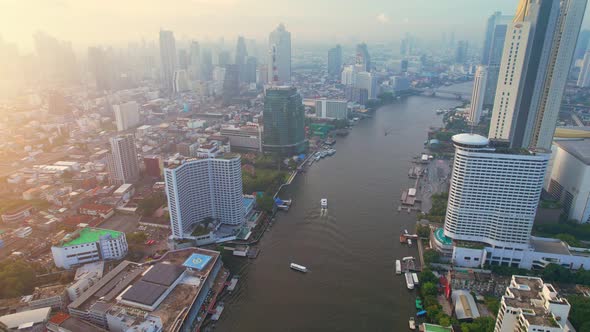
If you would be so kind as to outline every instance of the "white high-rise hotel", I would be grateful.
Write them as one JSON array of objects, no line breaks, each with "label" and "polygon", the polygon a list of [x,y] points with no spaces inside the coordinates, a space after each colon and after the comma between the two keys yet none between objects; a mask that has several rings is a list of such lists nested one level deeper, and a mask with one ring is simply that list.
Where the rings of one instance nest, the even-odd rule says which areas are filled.
[{"label": "white high-rise hotel", "polygon": [[512,23],[508,25],[500,68],[489,135],[490,139],[507,142],[513,147],[550,149],[556,124],[563,93],[585,10],[587,0],[521,0]]},{"label": "white high-rise hotel", "polygon": [[284,84],[291,81],[291,34],[286,30],[284,25],[280,24],[275,30],[270,33],[269,38],[269,57],[268,80],[269,84]]},{"label": "white high-rise hotel", "polygon": [[169,167],[164,170],[167,196],[173,237],[178,238],[184,238],[190,234],[196,224],[209,217],[229,225],[239,225],[244,221],[245,215],[242,192],[242,183],[241,160],[239,155],[228,154],[220,158],[192,159],[184,160],[181,164]]},{"label": "white high-rise hotel", "polygon": [[444,253],[448,252],[448,240],[453,240],[452,262],[458,266],[479,267],[485,264],[502,265],[526,268],[536,267],[543,268],[552,262],[575,269],[590,267],[590,255],[555,239],[532,237],[531,233],[550,155],[550,149],[566,79],[571,63],[587,0],[521,0],[513,22],[508,25],[501,64],[489,134],[489,138],[473,134],[461,134],[453,136],[455,155],[449,193],[449,198],[443,233],[448,239],[435,240],[435,244]]},{"label": "white high-rise hotel", "polygon": [[444,227],[445,235],[455,240],[475,241],[497,246],[522,249],[527,248],[550,154],[545,153],[537,154],[527,152],[511,153],[501,153],[490,147],[488,138],[475,134],[459,134],[452,137],[455,148],[455,155],[446,217]]},{"label": "white high-rise hotel", "polygon": [[131,183],[138,181],[140,177],[139,164],[137,156],[137,152],[133,135],[121,135],[123,136],[112,137],[110,140],[111,148],[111,152],[108,157],[108,166],[112,183],[118,184]]}]

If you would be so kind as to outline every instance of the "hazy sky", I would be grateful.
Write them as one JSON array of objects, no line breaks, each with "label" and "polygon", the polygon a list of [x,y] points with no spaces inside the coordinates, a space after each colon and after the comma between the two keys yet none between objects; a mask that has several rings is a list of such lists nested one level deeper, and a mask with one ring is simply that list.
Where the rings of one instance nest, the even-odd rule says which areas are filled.
[{"label": "hazy sky", "polygon": [[396,40],[407,31],[423,38],[440,38],[442,32],[455,31],[456,39],[482,40],[486,18],[496,10],[512,16],[518,0],[306,0],[0,0],[0,34],[6,41],[16,42],[24,52],[32,49],[32,34],[39,29],[60,39],[72,41],[74,48],[81,49],[94,44],[121,44],[131,40],[156,40],[160,28],[173,30],[177,39],[215,40],[223,36],[232,44],[238,34],[263,41],[278,23],[283,22],[292,34],[293,43],[314,41],[341,42],[355,42],[361,40],[371,42]]}]

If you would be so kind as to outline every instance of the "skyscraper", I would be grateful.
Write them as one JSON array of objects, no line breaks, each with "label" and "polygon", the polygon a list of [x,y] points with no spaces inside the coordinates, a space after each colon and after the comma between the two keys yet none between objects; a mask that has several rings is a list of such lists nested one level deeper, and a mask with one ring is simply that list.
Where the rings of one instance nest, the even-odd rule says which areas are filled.
[{"label": "skyscraper", "polygon": [[223,100],[223,104],[227,105],[231,104],[234,98],[238,97],[240,92],[239,89],[239,72],[238,65],[232,64],[225,66],[225,70],[223,84],[223,94],[222,92]]},{"label": "skyscraper", "polygon": [[283,84],[291,81],[291,34],[286,30],[284,25],[280,24],[276,29],[269,34],[269,61],[268,80],[270,84]]},{"label": "skyscraper", "polygon": [[242,193],[242,183],[241,160],[239,155],[228,154],[220,158],[190,159],[184,160],[178,165],[173,165],[165,168],[164,173],[172,233],[173,238],[181,239],[190,236],[196,225],[200,223],[207,218],[212,218],[225,224],[238,225],[244,221],[245,215]]},{"label": "skyscraper", "polygon": [[356,75],[356,79],[354,85],[355,88],[366,90],[368,99],[377,99],[377,83],[376,76],[369,72],[360,72]]},{"label": "skyscraper", "polygon": [[521,0],[513,21],[508,27],[501,64],[489,135],[491,139],[507,142],[511,147],[519,147],[549,149],[553,138],[560,106],[576,43],[586,6],[587,0],[564,0],[560,1],[544,0]]},{"label": "skyscraper", "polygon": [[263,151],[278,153],[282,155],[294,155],[304,152],[306,148],[304,109],[302,102],[302,98],[294,87],[282,86],[274,86],[266,89],[263,114],[264,127],[263,138]]},{"label": "skyscraper", "polygon": [[487,75],[486,88],[483,103],[485,105],[489,105],[493,104],[496,90],[505,39],[508,24],[509,24],[513,17],[507,15],[503,15],[499,12],[496,12],[488,19],[487,24],[484,46],[482,56],[481,64],[487,66]]},{"label": "skyscraper", "polygon": [[588,49],[589,44],[590,40],[590,30],[585,29],[580,32],[577,43],[574,55],[574,60],[582,59]]},{"label": "skyscraper", "polygon": [[371,60],[370,57],[367,45],[364,43],[362,43],[357,45],[356,50],[356,63],[362,65],[363,67],[363,71],[370,72],[372,68]]},{"label": "skyscraper", "polygon": [[469,111],[469,121],[474,125],[480,124],[479,123],[483,107],[484,95],[486,90],[487,70],[486,66],[479,65],[477,68],[476,72],[474,76],[474,82],[470,108]]},{"label": "skyscraper", "polygon": [[112,83],[111,68],[108,63],[107,56],[104,50],[100,47],[88,47],[88,62],[89,70],[94,77],[96,85],[97,90],[102,91],[107,91],[112,89]]},{"label": "skyscraper", "polygon": [[342,49],[340,45],[336,45],[335,47],[330,49],[328,52],[328,74],[333,77],[337,77],[341,73],[342,65]]},{"label": "skyscraper", "polygon": [[510,248],[527,249],[550,154],[539,154],[508,150],[497,150],[490,146],[487,138],[474,134],[459,134],[452,137],[455,148],[455,156],[450,184],[448,205],[444,225],[444,234],[454,240],[472,241],[494,246]]},{"label": "skyscraper", "polygon": [[201,53],[201,66],[200,70],[201,74],[200,79],[206,81],[208,81],[212,79],[213,70],[213,66],[212,55],[211,51],[207,49],[203,49]]},{"label": "skyscraper", "polygon": [[245,82],[245,71],[244,73],[246,61],[248,54],[247,52],[245,40],[243,36],[239,36],[237,40],[237,42],[235,54],[235,62],[234,62],[237,67],[239,74],[239,81],[244,82]]},{"label": "skyscraper", "polygon": [[199,79],[200,75],[201,60],[200,55],[200,44],[196,41],[192,41],[190,45],[189,52],[189,77],[193,80]]},{"label": "skyscraper", "polygon": [[174,73],[177,69],[177,54],[175,40],[174,36],[172,31],[160,30],[160,53],[161,61],[162,79],[163,87],[166,91],[171,92],[173,91],[173,83]]},{"label": "skyscraper", "polygon": [[590,87],[590,50],[585,53],[583,60],[581,69],[578,77],[577,84],[578,87]]},{"label": "skyscraper", "polygon": [[117,105],[113,105],[113,110],[115,115],[116,125],[118,131],[124,131],[128,129],[136,127],[140,122],[139,107],[136,101],[132,101],[123,104]]},{"label": "skyscraper", "polygon": [[460,40],[459,42],[458,40],[457,46],[455,52],[455,62],[461,64],[465,63],[467,61],[468,51],[468,42],[464,40]]},{"label": "skyscraper", "polygon": [[135,145],[135,141],[133,135],[129,134],[110,138],[111,151],[108,166],[111,178],[111,182],[115,184],[133,183],[139,180],[139,165],[137,157],[137,153]]},{"label": "skyscraper", "polygon": [[256,74],[258,65],[257,58],[252,56],[248,56],[246,60],[246,62],[243,73],[243,81],[246,83],[256,83]]}]

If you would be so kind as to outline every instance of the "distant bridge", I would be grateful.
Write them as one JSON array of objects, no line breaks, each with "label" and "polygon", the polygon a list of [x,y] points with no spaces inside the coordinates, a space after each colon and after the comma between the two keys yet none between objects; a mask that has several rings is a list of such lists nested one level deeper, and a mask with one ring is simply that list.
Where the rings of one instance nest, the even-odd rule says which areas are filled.
[{"label": "distant bridge", "polygon": [[465,100],[471,98],[471,92],[457,91],[445,88],[444,86],[440,88],[427,88],[415,89],[415,91],[425,96],[441,98],[449,98],[461,100]]}]

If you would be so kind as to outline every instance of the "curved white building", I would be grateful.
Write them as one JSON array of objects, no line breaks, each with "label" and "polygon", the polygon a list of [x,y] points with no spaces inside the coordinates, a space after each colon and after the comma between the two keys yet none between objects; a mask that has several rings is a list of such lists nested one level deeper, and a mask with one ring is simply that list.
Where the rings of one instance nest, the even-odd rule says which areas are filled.
[{"label": "curved white building", "polygon": [[452,137],[456,149],[450,186],[448,205],[444,227],[444,235],[454,240],[470,241],[488,244],[494,247],[518,248],[523,249],[528,248],[529,240],[550,154],[534,153],[520,149],[497,150],[488,146],[488,138],[474,134],[460,134]]},{"label": "curved white building", "polygon": [[196,224],[209,216],[223,223],[233,225],[241,224],[245,218],[244,206],[242,199],[242,177],[240,156],[231,154],[218,158],[194,159],[187,159],[179,165],[171,167],[165,169],[165,179],[172,233],[175,238],[184,238],[186,234],[191,232]]}]

